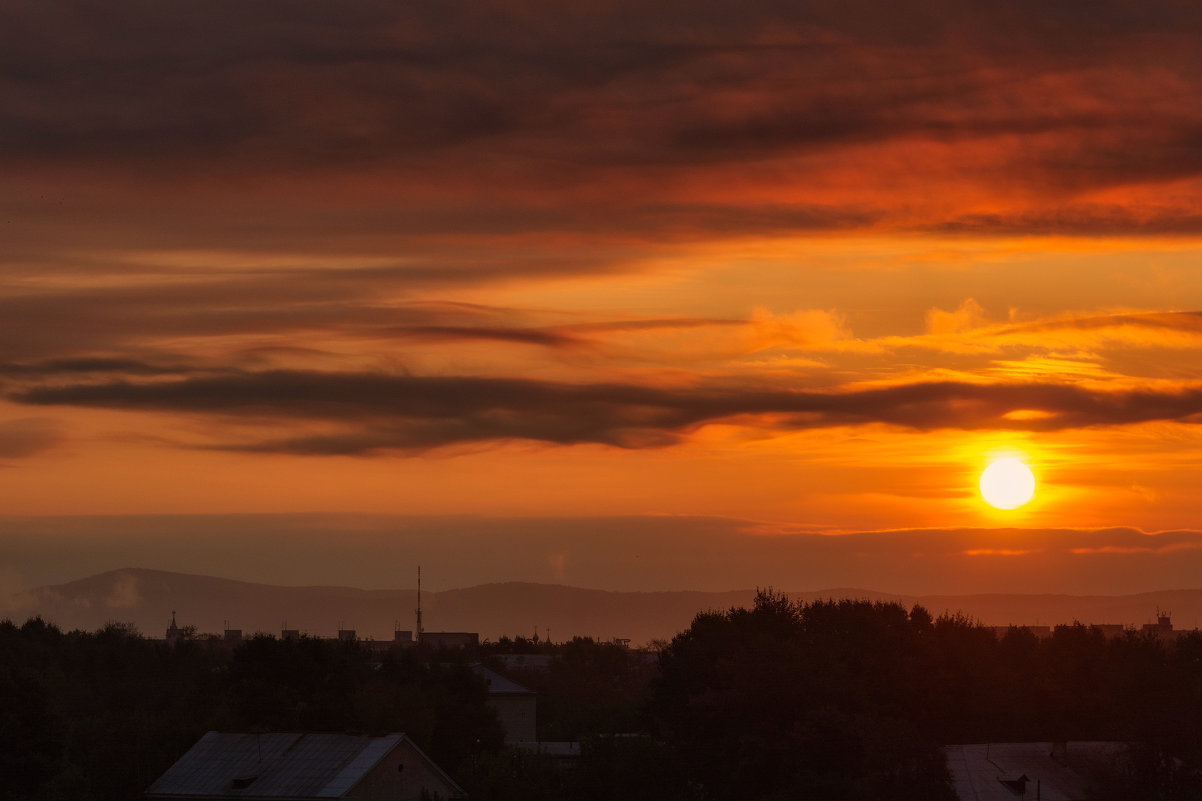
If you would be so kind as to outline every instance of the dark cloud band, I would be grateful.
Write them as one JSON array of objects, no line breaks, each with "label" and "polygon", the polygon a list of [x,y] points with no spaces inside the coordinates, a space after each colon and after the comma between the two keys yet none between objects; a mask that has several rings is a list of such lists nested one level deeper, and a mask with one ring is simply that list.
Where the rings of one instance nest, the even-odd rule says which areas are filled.
[{"label": "dark cloud band", "polygon": [[[1045,3],[935,3],[893,8],[888,3],[749,3],[734,13],[720,4],[600,2],[581,8],[516,1],[480,8],[370,3],[205,3],[160,8],[134,0],[9,4],[0,10],[0,161],[8,170],[31,170],[39,190],[0,197],[0,211],[37,226],[31,203],[111,231],[112,191],[88,203],[88,181],[46,180],[45,166],[101,169],[137,183],[133,238],[288,244],[320,228],[325,240],[433,232],[494,236],[520,231],[614,232],[654,237],[907,228],[955,233],[1196,235],[1202,232],[1195,196],[1189,208],[1063,207],[1091,189],[1174,181],[1202,175],[1202,116],[1194,100],[1202,83],[1202,14],[1189,3],[1063,3],[1051,12]],[[708,196],[683,204],[679,196],[634,194],[623,178],[651,171],[646,187],[695,184],[698,171],[786,161],[785,180],[800,188],[821,176],[831,155],[845,157],[867,189],[829,208],[809,196],[786,208],[727,199],[728,173],[714,174]],[[889,188],[943,180],[949,170],[986,193],[998,184],[1022,189],[1014,211],[983,214],[969,208],[912,218],[913,193]],[[261,192],[225,214],[212,210],[212,173],[238,185],[225,202]],[[378,186],[349,205],[342,178],[366,187],[383,173],[399,193],[381,200]],[[564,203],[558,188],[597,187],[596,201]],[[287,187],[287,177],[304,174],[314,182],[304,193]],[[210,193],[191,204],[181,181]],[[889,147],[931,147],[925,160]],[[157,187],[142,181],[150,171],[172,177]],[[430,187],[459,187],[454,202]]]},{"label": "dark cloud band", "polygon": [[876,389],[817,392],[724,388],[668,389],[626,384],[571,384],[517,379],[284,371],[266,371],[137,383],[129,381],[44,386],[10,392],[11,401],[33,405],[61,405],[210,415],[259,422],[335,424],[339,433],[293,434],[280,439],[223,445],[229,449],[324,454],[417,451],[456,444],[520,438],[559,444],[598,443],[630,448],[670,445],[703,424],[731,420],[786,430],[879,423],[921,431],[948,428],[967,430],[996,429],[1048,431],[1095,426],[1115,426],[1162,420],[1193,422],[1202,412],[1202,389],[1097,391],[1074,385],[1038,383],[989,385],[954,382],[916,383]]}]

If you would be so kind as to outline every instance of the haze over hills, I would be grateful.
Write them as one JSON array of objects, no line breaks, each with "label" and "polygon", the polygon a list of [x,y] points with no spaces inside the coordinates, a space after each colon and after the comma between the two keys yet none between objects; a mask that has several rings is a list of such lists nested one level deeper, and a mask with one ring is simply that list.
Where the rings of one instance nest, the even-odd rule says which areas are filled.
[{"label": "haze over hills", "polygon": [[[260,631],[277,634],[284,625],[318,636],[333,636],[339,626],[356,629],[360,638],[391,639],[394,628],[413,629],[416,590],[371,590],[326,586],[288,587],[129,567],[58,585],[40,587],[11,597],[3,615],[19,621],[38,614],[65,629],[94,629],[113,621],[131,623],[147,636],[160,637],[175,610],[179,625],[194,625],[202,632],[221,632],[226,624],[249,633]],[[755,589],[720,592],[616,592],[547,584],[507,582],[422,594],[425,629],[479,632],[482,638],[533,634],[537,625],[540,638],[549,630],[556,641],[578,635],[604,638],[627,637],[637,644],[668,638],[686,627],[698,611],[751,603]],[[1172,612],[1176,628],[1195,628],[1202,617],[1202,590],[1177,590],[1117,596],[1026,595],[1003,594],[904,596],[851,588],[788,592],[793,599],[855,598],[923,605],[934,614],[957,611],[991,625],[1081,622],[1138,625],[1152,621],[1158,608]]]}]

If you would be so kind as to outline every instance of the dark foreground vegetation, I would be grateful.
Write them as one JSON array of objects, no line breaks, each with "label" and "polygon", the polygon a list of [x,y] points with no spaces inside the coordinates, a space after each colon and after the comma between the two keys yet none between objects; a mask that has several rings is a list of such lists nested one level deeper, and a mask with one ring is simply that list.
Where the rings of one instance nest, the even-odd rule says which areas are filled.
[{"label": "dark foreground vegetation", "polygon": [[[170,647],[115,624],[95,632],[62,632],[38,619],[0,629],[0,799],[132,799],[208,730],[405,731],[477,801],[563,799],[681,799],[951,799],[940,743],[1040,740],[1116,740],[1133,743],[1132,758],[1099,789],[1099,798],[1202,799],[1202,635],[1189,634],[1170,644],[1136,632],[1112,640],[1085,626],[1068,627],[1045,641],[1016,628],[1002,638],[957,616],[934,619],[923,609],[850,601],[797,604],[772,593],[760,593],[753,608],[704,613],[661,651],[658,665],[646,655],[581,638],[558,646],[508,639],[467,652],[398,650],[376,655],[357,643],[255,637],[234,648],[198,639]],[[545,670],[508,671],[510,677],[539,692],[539,734],[543,740],[579,740],[582,754],[568,766],[502,748],[502,729],[486,702],[486,688],[468,665],[513,650],[556,654]]]}]

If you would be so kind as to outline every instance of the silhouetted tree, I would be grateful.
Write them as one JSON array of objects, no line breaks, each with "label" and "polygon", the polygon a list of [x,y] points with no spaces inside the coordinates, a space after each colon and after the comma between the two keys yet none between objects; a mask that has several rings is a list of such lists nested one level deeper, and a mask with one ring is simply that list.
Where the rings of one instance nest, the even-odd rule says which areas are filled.
[{"label": "silhouetted tree", "polygon": [[918,668],[916,643],[925,628],[920,614],[914,624],[900,606],[846,601],[796,605],[783,595],[761,590],[752,608],[699,614],[689,629],[676,637],[661,654],[661,675],[656,683],[652,706],[662,735],[678,750],[684,774],[696,782],[696,795],[708,799],[770,799],[796,797],[839,799],[935,799],[951,797],[941,755],[904,716]]}]

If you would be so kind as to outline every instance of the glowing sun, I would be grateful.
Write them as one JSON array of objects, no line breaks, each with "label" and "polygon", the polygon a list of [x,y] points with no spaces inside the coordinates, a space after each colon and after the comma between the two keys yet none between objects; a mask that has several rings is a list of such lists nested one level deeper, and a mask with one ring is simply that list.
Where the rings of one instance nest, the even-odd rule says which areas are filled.
[{"label": "glowing sun", "polygon": [[1035,488],[1035,477],[1026,464],[1014,458],[1003,458],[992,462],[980,475],[980,490],[985,501],[995,508],[1006,510],[1014,509],[1026,503],[1033,497]]}]

